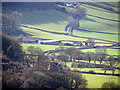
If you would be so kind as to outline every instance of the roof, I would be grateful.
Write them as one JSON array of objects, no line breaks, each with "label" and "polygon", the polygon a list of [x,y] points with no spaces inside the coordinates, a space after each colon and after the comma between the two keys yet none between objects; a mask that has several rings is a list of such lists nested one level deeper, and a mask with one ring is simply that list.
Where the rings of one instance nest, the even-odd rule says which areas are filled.
[{"label": "roof", "polygon": [[58,42],[60,40],[43,40],[40,42]]}]

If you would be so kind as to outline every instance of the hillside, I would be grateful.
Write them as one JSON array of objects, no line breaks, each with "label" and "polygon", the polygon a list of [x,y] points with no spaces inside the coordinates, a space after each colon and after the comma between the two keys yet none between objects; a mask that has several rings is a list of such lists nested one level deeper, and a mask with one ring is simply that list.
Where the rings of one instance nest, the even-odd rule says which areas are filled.
[{"label": "hillside", "polygon": [[[70,16],[69,12],[75,8],[66,6],[66,3],[55,3],[53,7],[49,8],[44,7],[44,9],[37,4],[35,4],[39,6],[33,7],[32,7],[30,3],[29,5],[23,7],[14,5],[12,7],[11,5],[7,7],[7,6],[4,7],[2,13],[7,14],[11,13],[14,9],[15,8],[18,12],[22,13],[20,28],[22,29],[22,31],[28,34],[27,37],[30,38],[50,39],[64,41],[71,41],[73,42],[78,41],[85,42],[88,40],[93,39],[95,43],[96,47],[92,46],[93,47],[81,46],[64,46],[65,48],[69,48],[71,47],[76,49],[77,48],[85,53],[88,52],[95,52],[96,49],[100,49],[101,48],[106,49],[107,59],[109,55],[117,56],[115,55],[120,55],[119,50],[120,49],[119,45],[117,46],[112,46],[112,45],[120,43],[119,39],[118,38],[120,35],[118,22],[119,24],[120,20],[117,18],[120,14],[118,11],[120,8],[117,3],[112,3],[106,2],[106,3],[100,2],[102,3],[78,3],[78,6],[81,6],[86,9],[87,17],[79,21],[80,25],[79,29],[73,31],[73,35],[68,35],[64,30],[68,22],[67,18]],[[101,75],[83,74],[88,81],[88,88],[100,88],[103,83],[109,81],[113,81],[117,83],[118,83],[118,76],[113,76]],[[23,50],[27,53],[27,48],[30,46],[36,47],[40,47],[44,52],[44,53],[51,50],[55,50],[55,49],[60,47],[61,44],[57,45],[51,45],[28,43],[22,43],[21,45]],[[75,68],[70,66],[75,62],[67,61],[69,62],[65,62],[70,69],[71,70],[77,70],[81,71],[82,70],[86,70],[88,73],[91,69],[92,70],[96,72],[103,72],[105,71],[101,69],[103,68]],[[51,56],[58,55],[61,53],[54,53],[50,54]],[[119,69],[117,69],[115,73],[119,75]],[[82,59],[78,59],[84,62],[89,62]],[[109,70],[108,73],[110,74],[113,72]],[[63,60],[62,62],[61,60],[61,65],[64,64]],[[95,86],[94,84],[97,79],[97,83]],[[30,4],[31,7],[31,8],[27,8],[29,7]],[[102,64],[106,64],[104,61]],[[54,58],[56,62],[58,61]],[[76,62],[78,61],[73,60]],[[49,4],[52,5],[54,4]],[[96,46],[98,45],[99,47]],[[86,57],[88,56],[83,56]]]}]

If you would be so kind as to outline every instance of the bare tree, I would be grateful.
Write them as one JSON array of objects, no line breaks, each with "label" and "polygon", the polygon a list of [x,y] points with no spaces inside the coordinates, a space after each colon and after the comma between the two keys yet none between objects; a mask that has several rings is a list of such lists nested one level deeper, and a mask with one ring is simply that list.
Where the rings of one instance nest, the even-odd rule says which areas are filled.
[{"label": "bare tree", "polygon": [[93,59],[93,57],[94,53],[92,52],[86,52],[86,56],[85,54],[86,58],[87,61],[88,59],[89,64]]},{"label": "bare tree", "polygon": [[96,49],[95,53],[96,51],[95,55],[96,53],[96,58],[100,63],[101,64],[103,60],[107,57],[107,50],[104,48],[100,48]]},{"label": "bare tree", "polygon": [[112,75],[113,73],[114,75],[115,69],[119,64],[120,63],[119,56],[116,58],[113,56],[109,56],[108,61],[106,61],[110,67],[111,71],[112,69]]}]

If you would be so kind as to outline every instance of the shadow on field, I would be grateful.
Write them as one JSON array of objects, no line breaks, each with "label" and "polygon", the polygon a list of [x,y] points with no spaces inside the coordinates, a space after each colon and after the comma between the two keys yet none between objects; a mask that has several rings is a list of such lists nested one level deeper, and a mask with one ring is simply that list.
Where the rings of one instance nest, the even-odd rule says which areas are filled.
[{"label": "shadow on field", "polygon": [[21,13],[23,14],[22,19],[22,24],[37,25],[41,24],[54,23],[59,24],[59,22],[66,20],[67,16],[67,13],[62,14],[63,12],[56,10],[47,10],[49,11],[45,10],[47,11],[41,10],[27,9],[29,10],[25,10]]}]

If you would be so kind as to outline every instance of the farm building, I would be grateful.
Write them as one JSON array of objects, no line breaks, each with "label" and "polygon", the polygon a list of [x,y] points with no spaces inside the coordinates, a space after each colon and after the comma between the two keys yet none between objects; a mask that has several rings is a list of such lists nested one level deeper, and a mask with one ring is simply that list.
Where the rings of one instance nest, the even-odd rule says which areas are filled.
[{"label": "farm building", "polygon": [[38,40],[38,44],[45,44],[54,45],[58,45],[62,42],[59,40]]}]

